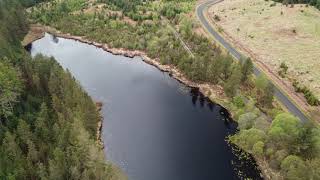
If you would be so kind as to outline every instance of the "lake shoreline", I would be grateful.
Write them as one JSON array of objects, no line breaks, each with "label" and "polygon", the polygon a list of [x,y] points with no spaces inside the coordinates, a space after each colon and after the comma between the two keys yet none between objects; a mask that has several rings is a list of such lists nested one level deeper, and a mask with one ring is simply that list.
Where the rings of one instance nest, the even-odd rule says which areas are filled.
[{"label": "lake shoreline", "polygon": [[[38,25],[31,25],[30,32],[28,33],[33,35],[28,37],[27,44],[23,44],[25,47],[31,43],[44,37],[46,32],[57,37],[78,41],[85,44],[92,45],[114,55],[121,55],[126,57],[133,58],[137,56],[141,58],[144,62],[153,66],[160,70],[160,71],[169,73],[169,75],[181,83],[189,87],[193,88],[197,88],[205,97],[226,109],[232,119],[234,112],[230,111],[227,104],[230,100],[225,96],[222,86],[212,85],[208,83],[197,83],[190,80],[173,65],[164,65],[160,63],[159,59],[151,59],[144,51],[131,50],[120,48],[109,48],[108,44],[98,43],[94,41],[89,40],[85,37],[79,36],[75,36],[68,33],[63,33],[53,28],[48,26]],[[101,117],[97,125],[97,143],[104,149],[103,144],[101,140],[102,134],[101,128],[102,126],[103,117]],[[254,158],[256,161],[262,174],[262,177],[268,178],[267,173],[262,169],[263,165],[259,159]],[[97,111],[99,108],[97,105]]]},{"label": "lake shoreline", "polygon": [[215,102],[225,108],[229,113],[232,118],[233,113],[229,111],[225,103],[229,101],[229,100],[225,95],[222,87],[218,85],[214,85],[207,83],[201,83],[190,80],[178,69],[172,65],[164,65],[160,63],[159,59],[154,59],[149,57],[145,52],[136,50],[130,50],[122,48],[112,48],[107,45],[109,44],[98,43],[94,41],[89,40],[82,36],[75,36],[68,33],[63,33],[53,28],[48,26],[36,25],[32,25],[28,34],[32,34],[33,36],[28,37],[28,40],[24,40],[23,46],[27,46],[33,42],[40,39],[44,37],[45,33],[51,34],[57,37],[78,41],[90,45],[92,45],[114,55],[121,55],[129,58],[140,57],[144,62],[153,66],[163,72],[167,72],[173,78],[189,87],[193,88],[197,88],[204,96],[208,98],[212,101]]}]

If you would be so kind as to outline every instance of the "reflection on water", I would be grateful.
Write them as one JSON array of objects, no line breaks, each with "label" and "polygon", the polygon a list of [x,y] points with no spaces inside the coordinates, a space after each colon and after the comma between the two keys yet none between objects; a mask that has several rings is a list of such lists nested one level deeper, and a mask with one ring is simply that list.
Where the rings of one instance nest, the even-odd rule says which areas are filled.
[{"label": "reflection on water", "polygon": [[210,109],[208,110],[213,111],[215,104],[212,102],[200,92],[198,88],[188,88],[191,90],[189,91],[191,98],[192,96],[191,100],[193,105],[196,106],[198,103],[202,109],[205,105]]},{"label": "reflection on water", "polygon": [[[69,70],[94,99],[104,103],[102,111],[104,116],[103,129],[103,139],[107,158],[122,168],[128,175],[130,180],[222,180],[241,179],[248,177],[259,179],[259,172],[250,160],[240,160],[233,154],[231,146],[225,141],[225,137],[236,132],[236,124],[228,116],[228,112],[220,106],[211,102],[199,92],[198,88],[189,88],[175,80],[168,75],[145,63],[138,57],[131,59],[121,56],[115,56],[96,47],[71,40],[62,39],[46,35],[43,39],[36,41],[31,48],[32,56],[39,52],[49,56],[54,56],[63,67]],[[242,172],[242,178],[238,176],[238,171]]]},{"label": "reflection on water", "polygon": [[57,44],[58,42],[59,44],[59,38],[57,36],[53,35],[50,37],[52,37],[52,41]]}]

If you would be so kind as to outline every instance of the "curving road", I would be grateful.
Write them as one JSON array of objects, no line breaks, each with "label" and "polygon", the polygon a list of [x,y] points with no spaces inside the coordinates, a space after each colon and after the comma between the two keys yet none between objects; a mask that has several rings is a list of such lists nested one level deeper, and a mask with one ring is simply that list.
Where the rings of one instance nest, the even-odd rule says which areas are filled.
[{"label": "curving road", "polygon": [[[223,37],[219,35],[219,33],[215,30],[213,28],[207,20],[204,15],[206,9],[211,5],[213,5],[222,1],[223,0],[209,0],[199,5],[196,10],[196,13],[199,20],[202,24],[203,26],[217,41],[228,50],[230,54],[234,56],[236,59],[240,61],[241,57],[244,57],[240,53],[227,42]],[[293,114],[299,118],[302,122],[304,122],[308,121],[308,117],[287,97],[286,94],[271,82],[273,84],[274,88],[274,94],[277,99]],[[254,66],[254,73],[256,76],[262,73],[263,73],[258,67]]]}]

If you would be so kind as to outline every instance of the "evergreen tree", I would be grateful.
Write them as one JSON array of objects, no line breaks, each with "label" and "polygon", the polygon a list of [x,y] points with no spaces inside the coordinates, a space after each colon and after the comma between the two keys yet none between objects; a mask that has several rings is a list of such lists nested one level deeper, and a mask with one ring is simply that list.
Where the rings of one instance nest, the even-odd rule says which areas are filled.
[{"label": "evergreen tree", "polygon": [[242,60],[241,69],[242,75],[241,82],[246,82],[250,76],[253,72],[253,64],[250,58],[246,58],[248,59]]},{"label": "evergreen tree", "polygon": [[262,76],[257,77],[256,82],[256,90],[258,106],[259,105],[263,107],[271,107],[272,105],[273,100],[274,96],[274,88],[273,86],[265,76],[261,75]]},{"label": "evergreen tree", "polygon": [[227,96],[232,97],[234,97],[236,94],[240,86],[241,78],[241,74],[240,69],[238,65],[234,65],[231,76],[227,80],[224,85],[224,90]]}]

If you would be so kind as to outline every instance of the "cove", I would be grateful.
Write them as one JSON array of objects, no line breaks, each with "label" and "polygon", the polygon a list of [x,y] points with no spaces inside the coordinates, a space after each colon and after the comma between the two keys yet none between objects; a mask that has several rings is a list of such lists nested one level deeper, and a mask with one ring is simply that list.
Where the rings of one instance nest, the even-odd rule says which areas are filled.
[{"label": "cove", "polygon": [[105,148],[106,157],[122,169],[127,175],[130,180],[224,180],[251,178],[261,180],[260,173],[252,159],[240,160],[233,152],[233,147],[225,141],[226,137],[236,132],[236,123],[229,118],[226,110],[217,104],[210,101],[201,94],[197,89],[188,87],[169,76],[169,75],[146,63],[139,57],[130,58],[122,56],[116,56],[94,46],[72,40],[54,37],[46,33],[45,37],[32,43],[30,50],[33,57],[38,53],[54,57],[64,69],[68,69],[71,73],[95,101],[103,102],[102,114],[104,118],[103,123],[103,132],[102,136]]}]

